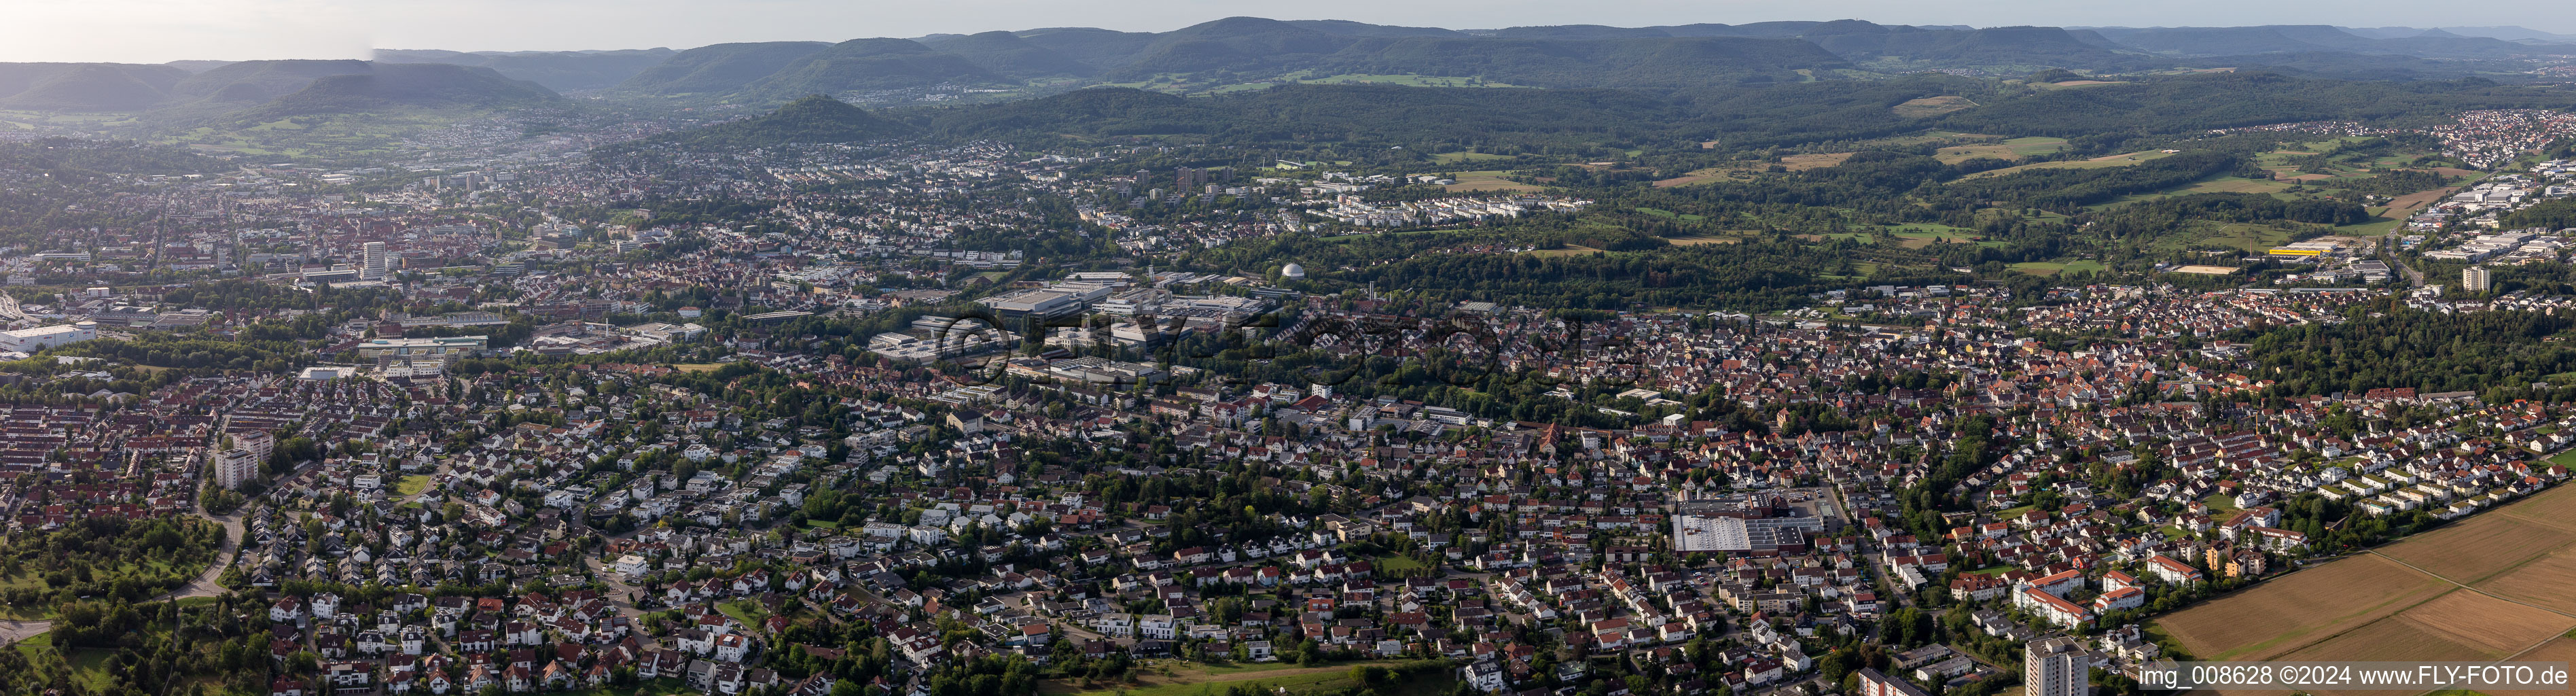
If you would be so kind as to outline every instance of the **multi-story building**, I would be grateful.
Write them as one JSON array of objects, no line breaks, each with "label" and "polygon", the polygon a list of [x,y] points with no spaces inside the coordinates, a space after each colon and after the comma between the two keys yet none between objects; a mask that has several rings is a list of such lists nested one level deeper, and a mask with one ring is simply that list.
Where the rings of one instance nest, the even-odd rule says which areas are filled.
[{"label": "multi-story building", "polygon": [[257,461],[266,461],[274,451],[275,439],[269,432],[254,429],[230,434],[234,447],[251,453]]},{"label": "multi-story building", "polygon": [[1888,675],[1871,668],[1862,668],[1855,673],[1858,684],[1857,696],[1927,696],[1927,691],[1901,678]]},{"label": "multi-story building", "polygon": [[360,277],[364,280],[375,280],[385,278],[391,268],[391,257],[384,242],[368,242],[363,245],[363,257]]},{"label": "multi-story building", "polygon": [[216,486],[228,489],[235,489],[256,478],[261,460],[248,451],[240,448],[231,448],[223,451],[215,455],[211,463],[212,475]]},{"label": "multi-story building", "polygon": [[2491,288],[2489,271],[2482,266],[2471,266],[2464,269],[2462,273],[2462,280],[2464,289],[2470,292],[2485,292]]},{"label": "multi-story building", "polygon": [[2024,693],[2028,696],[2089,696],[2090,655],[2080,640],[2074,637],[2061,635],[2032,641],[2026,645]]}]

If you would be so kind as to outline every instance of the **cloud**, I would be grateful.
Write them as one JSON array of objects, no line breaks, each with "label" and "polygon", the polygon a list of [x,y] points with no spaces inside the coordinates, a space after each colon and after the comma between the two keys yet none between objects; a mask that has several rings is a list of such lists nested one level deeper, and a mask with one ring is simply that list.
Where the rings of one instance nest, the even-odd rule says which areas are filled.
[{"label": "cloud", "polygon": [[7,22],[0,22],[0,60],[158,62],[181,59],[330,58],[364,57],[369,43],[367,25],[343,4],[312,0],[12,0]]}]

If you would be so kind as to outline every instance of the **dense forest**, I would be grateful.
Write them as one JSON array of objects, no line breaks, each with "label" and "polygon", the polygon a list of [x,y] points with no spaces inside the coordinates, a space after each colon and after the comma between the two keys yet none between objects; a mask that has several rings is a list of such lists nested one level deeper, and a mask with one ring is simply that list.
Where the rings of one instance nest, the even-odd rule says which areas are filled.
[{"label": "dense forest", "polygon": [[112,598],[136,602],[185,584],[213,560],[223,532],[218,526],[197,518],[177,516],[133,521],[118,517],[87,517],[54,531],[23,534],[0,548],[0,597],[10,608],[48,607],[77,598]]}]

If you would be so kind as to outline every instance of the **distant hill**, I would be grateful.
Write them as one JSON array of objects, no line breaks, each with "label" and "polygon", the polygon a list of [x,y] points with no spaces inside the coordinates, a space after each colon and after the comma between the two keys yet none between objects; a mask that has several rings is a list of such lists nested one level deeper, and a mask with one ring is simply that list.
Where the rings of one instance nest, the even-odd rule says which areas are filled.
[{"label": "distant hill", "polygon": [[567,105],[570,101],[536,83],[505,78],[491,69],[444,64],[375,64],[368,73],[332,75],[317,78],[304,88],[237,115],[239,121],[254,122],[307,114],[374,112],[410,108],[447,109],[465,108],[476,109]]},{"label": "distant hill", "polygon": [[213,102],[243,106],[261,104],[301,90],[323,76],[366,74],[374,71],[374,66],[363,60],[263,60],[230,63],[191,75],[177,83],[168,93],[171,100],[178,103]]},{"label": "distant hill", "polygon": [[[2094,28],[2093,32],[2117,43],[2144,51],[2191,56],[2215,56],[2316,51],[2344,48],[2353,43],[2374,40],[2345,33],[2351,41],[2301,41],[2284,34],[2281,27],[2265,26],[2236,27]],[[2323,38],[2311,33],[2310,39]]]},{"label": "distant hill", "polygon": [[882,113],[922,127],[922,136],[953,141],[988,139],[1042,145],[1131,136],[1204,137],[1241,145],[1333,141],[1388,145],[1425,145],[1463,140],[1524,145],[1722,139],[1737,144],[1794,143],[1825,139],[1865,139],[1921,129],[1921,124],[1895,115],[1890,108],[1913,99],[1978,89],[1978,81],[1943,75],[1913,75],[1884,80],[1788,83],[1750,89],[1732,85],[1657,95],[1629,89],[1429,89],[1382,85],[1291,85],[1206,97],[1185,97],[1124,88],[1093,88],[1017,102],[892,110]]},{"label": "distant hill", "polygon": [[2367,120],[2422,117],[2480,108],[2546,108],[2564,104],[2564,97],[2554,91],[2502,86],[2479,79],[2407,82],[2306,79],[2262,71],[2242,70],[2230,73],[2163,77],[2076,89],[2047,90],[1944,115],[1943,126],[1968,132],[2072,137],[2122,132],[2186,132],[2216,128],[2315,120]]},{"label": "distant hill", "polygon": [[1331,34],[1275,20],[1249,17],[1234,17],[1208,22],[1160,34],[1142,47],[1124,66],[1110,71],[1110,79],[1141,79],[1164,73],[1187,73],[1218,70],[1242,72],[1276,72],[1302,69],[1353,44],[1355,37]]},{"label": "distant hill", "polygon": [[[739,101],[784,101],[798,96],[937,85],[1012,86],[1050,77],[1135,82],[1173,74],[1250,82],[1291,74],[1412,74],[1485,78],[1494,82],[1555,88],[1600,87],[1671,89],[1753,82],[1840,78],[1829,71],[1851,67],[1842,57],[1782,33],[1815,26],[1817,22],[1735,26],[1713,25],[1610,31],[1560,27],[1508,32],[1532,37],[1479,36],[1448,29],[1386,26],[1334,20],[1283,21],[1234,16],[1158,34],[1085,28],[1058,28],[900,39],[858,39],[820,48],[811,44],[729,44],[685,51],[621,84],[614,92],[642,96],[711,98]],[[2062,51],[2099,51],[2066,38]],[[1564,38],[1612,35],[1625,38]]]},{"label": "distant hill", "polygon": [[1805,21],[1776,21],[1738,25],[1716,24],[1698,24],[1656,27],[1672,36],[1735,36],[1780,38],[1795,37],[1825,22]]},{"label": "distant hill", "polygon": [[2344,80],[2428,80],[2451,79],[2512,71],[2528,67],[2524,62],[2499,60],[2432,59],[2398,55],[2339,52],[2305,52],[2231,56],[2211,60],[2227,63],[2229,67],[2256,67],[2295,76]]},{"label": "distant hill", "polygon": [[766,115],[665,135],[637,145],[642,147],[656,144],[675,145],[692,149],[751,149],[793,143],[831,143],[872,141],[917,132],[913,126],[890,120],[843,102],[820,95],[811,95],[791,102]]},{"label": "distant hill", "polygon": [[805,57],[829,48],[831,44],[816,42],[768,42],[719,44],[682,51],[661,63],[642,71],[611,88],[612,92],[643,96],[717,95],[733,94],[752,82],[769,76]]},{"label": "distant hill", "polygon": [[2386,30],[2355,31],[2324,25],[2271,25],[2242,27],[2217,27],[2095,28],[2090,31],[2120,44],[2153,53],[2196,57],[2325,52],[2330,51],[2414,56],[2424,58],[2502,58],[2536,55],[2546,50],[2495,38],[2463,36],[2433,31],[2419,31],[2401,36]]},{"label": "distant hill", "polygon": [[947,83],[976,84],[1001,84],[1008,80],[956,54],[945,53],[908,39],[879,38],[850,40],[798,58],[771,74],[742,86],[735,94],[745,98],[783,100],[803,95],[839,93],[844,91],[921,87]]},{"label": "distant hill", "polygon": [[1632,38],[1667,37],[1673,35],[1661,29],[1649,27],[1627,28],[1598,25],[1558,25],[1511,27],[1493,31],[1489,35],[1504,38],[1539,39],[1567,39],[1586,40]]},{"label": "distant hill", "polygon": [[1104,71],[1124,65],[1156,38],[1156,33],[1128,32],[1091,28],[1045,28],[1012,32],[1030,44],[1043,47]]},{"label": "distant hill", "polygon": [[1802,32],[1797,36],[1853,61],[1883,58],[1956,65],[2037,65],[2105,70],[2124,70],[2150,66],[2154,61],[2091,44],[2060,28],[2019,26],[1961,30],[1879,25],[1855,20],[1821,23]]},{"label": "distant hill", "polygon": [[229,64],[234,61],[210,60],[180,60],[167,62],[164,64],[190,72],[201,72]]},{"label": "distant hill", "polygon": [[1470,34],[1450,29],[1427,27],[1411,27],[1379,25],[1343,20],[1289,20],[1288,24],[1324,33],[1344,36],[1381,38],[1398,37],[1464,37]]},{"label": "distant hill", "polygon": [[1563,40],[1490,38],[1427,38],[1383,39],[1363,42],[1322,62],[1327,72],[1477,76],[1507,84],[1556,88],[1594,87],[1660,89],[1801,80],[1798,70],[1826,70],[1851,67],[1844,59],[1813,44],[1793,39],[1730,37],[1667,38],[1569,41]]},{"label": "distant hill", "polygon": [[1063,76],[1078,77],[1093,76],[1099,72],[1097,68],[1050,48],[1038,45],[1010,32],[990,31],[971,35],[948,37],[926,45],[939,51],[958,56],[976,67],[993,74],[1021,79]]},{"label": "distant hill", "polygon": [[[1633,27],[1570,25],[1467,29],[1379,25],[1350,21],[1229,17],[1162,32],[1128,32],[1078,26],[821,42],[730,43],[687,49],[497,53],[420,50],[379,50],[377,64],[437,64],[484,68],[552,90],[600,90],[611,96],[776,105],[814,94],[841,95],[942,85],[1004,89],[1177,81],[1194,91],[1246,83],[1291,82],[1338,75],[1424,75],[1558,89],[1603,87],[1660,91],[1850,79],[1853,71],[1895,73],[1961,68],[2008,76],[2055,68],[2094,73],[2137,73],[2177,67],[2262,66],[2300,75],[2403,80],[2529,72],[2506,63],[2558,51],[2550,41],[2573,38],[2515,27],[2345,29],[2321,24],[2220,27],[1992,27],[1884,25],[1856,19]],[[0,103],[63,109],[205,108],[204,103],[239,103],[282,92],[301,68],[242,68],[258,77],[197,80],[179,93],[166,93],[189,72],[230,75],[218,61],[189,61],[164,66],[0,68]]]},{"label": "distant hill", "polygon": [[2548,43],[2576,43],[2576,35],[2561,34],[2530,29],[2518,26],[2482,26],[2478,27],[2442,27],[2434,29],[2446,34],[2458,36],[2492,38],[2510,41],[2518,41]]},{"label": "distant hill", "polygon": [[173,66],[99,63],[0,63],[0,107],[52,111],[95,112],[133,111],[149,108],[167,99],[167,91],[189,73]]},{"label": "distant hill", "polygon": [[505,77],[533,82],[555,91],[593,90],[612,87],[675,56],[679,52],[664,48],[639,50],[532,52],[484,52],[466,53],[430,50],[376,50],[373,55],[374,61],[388,63],[440,63],[491,68]]},{"label": "distant hill", "polygon": [[1264,90],[1212,97],[1184,97],[1124,88],[1095,88],[1016,102],[900,112],[907,121],[924,125],[925,135],[953,140],[993,139],[1020,142],[1040,142],[1145,135],[1205,136],[1246,143],[1299,141],[1322,137],[1377,143],[1427,142],[1458,138],[1532,140],[1601,138],[1608,132],[1661,130],[1690,116],[1673,102],[1625,90],[1448,90],[1376,85],[1285,85]]}]

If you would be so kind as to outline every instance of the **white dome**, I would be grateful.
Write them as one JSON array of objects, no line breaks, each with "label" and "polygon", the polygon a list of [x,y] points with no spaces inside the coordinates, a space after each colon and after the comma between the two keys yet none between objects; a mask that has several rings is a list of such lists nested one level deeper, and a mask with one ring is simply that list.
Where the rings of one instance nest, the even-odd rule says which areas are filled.
[{"label": "white dome", "polygon": [[1305,270],[1300,264],[1290,263],[1284,266],[1281,270],[1281,275],[1286,278],[1301,278],[1305,277]]}]

